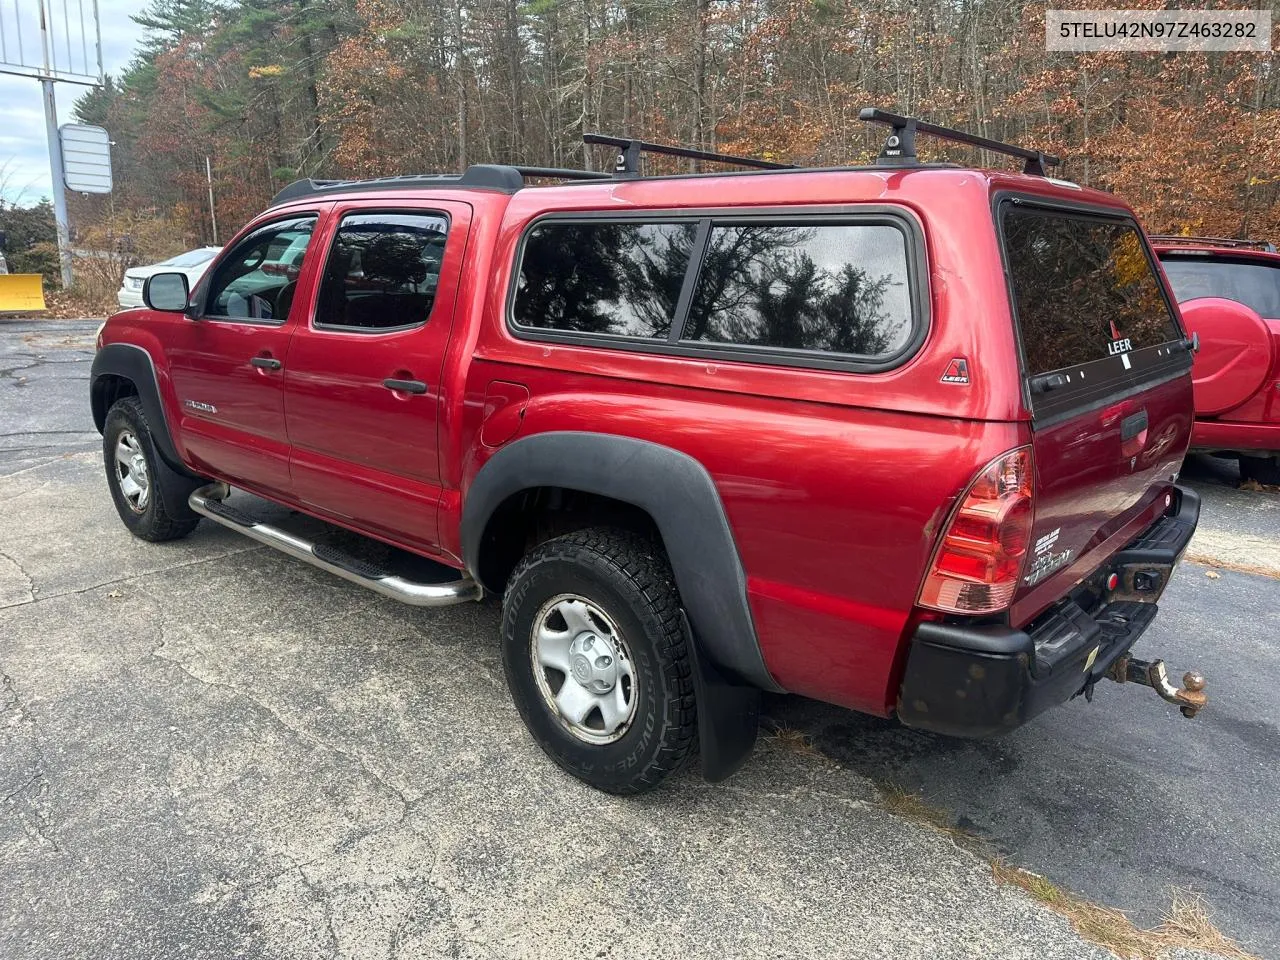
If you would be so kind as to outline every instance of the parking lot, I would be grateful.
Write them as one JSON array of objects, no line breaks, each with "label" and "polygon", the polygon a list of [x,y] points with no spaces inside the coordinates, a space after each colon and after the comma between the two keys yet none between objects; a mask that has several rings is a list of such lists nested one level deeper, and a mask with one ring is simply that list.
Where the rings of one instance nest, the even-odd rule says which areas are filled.
[{"label": "parking lot", "polygon": [[[1207,675],[1210,707],[1190,722],[1145,689],[1105,685],[1091,705],[1075,701],[999,741],[952,741],[793,697],[767,700],[768,734],[744,772],[718,786],[690,774],[639,800],[605,797],[561,773],[528,738],[502,683],[494,602],[431,612],[404,608],[207,523],[188,539],[158,546],[131,539],[112,509],[86,399],[94,323],[0,322],[0,957],[845,957],[1109,957],[1046,905],[992,875],[990,857],[1027,869],[1088,900],[1126,910],[1141,927],[1158,924],[1175,890],[1201,895],[1220,929],[1258,957],[1280,958],[1280,699],[1280,493],[1235,489],[1228,465],[1199,457],[1187,472],[1205,499],[1200,531],[1138,653]],[[905,790],[973,840],[961,842],[885,801]]]}]

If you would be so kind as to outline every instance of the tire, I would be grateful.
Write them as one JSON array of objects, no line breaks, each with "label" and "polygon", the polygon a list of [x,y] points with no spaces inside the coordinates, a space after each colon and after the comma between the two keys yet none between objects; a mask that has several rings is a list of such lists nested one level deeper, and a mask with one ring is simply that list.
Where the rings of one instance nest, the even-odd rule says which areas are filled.
[{"label": "tire", "polygon": [[137,537],[154,543],[183,538],[195,529],[201,517],[186,506],[186,495],[202,481],[186,478],[176,473],[159,459],[140,399],[133,395],[117,401],[107,413],[103,433],[104,464],[113,500],[122,522]]},{"label": "tire", "polygon": [[1272,485],[1280,485],[1280,457],[1259,457],[1239,456],[1239,463],[1240,473],[1243,480],[1254,480],[1261,484]]},{"label": "tire", "polygon": [[[516,706],[534,739],[566,772],[603,791],[624,796],[649,791],[686,764],[697,748],[697,722],[691,655],[682,626],[680,602],[669,563],[660,549],[640,536],[608,528],[592,528],[571,533],[543,543],[523,558],[509,578],[503,601],[502,640],[505,676]],[[594,707],[582,717],[583,704],[594,698]],[[562,664],[564,670],[542,665],[550,659]]]}]

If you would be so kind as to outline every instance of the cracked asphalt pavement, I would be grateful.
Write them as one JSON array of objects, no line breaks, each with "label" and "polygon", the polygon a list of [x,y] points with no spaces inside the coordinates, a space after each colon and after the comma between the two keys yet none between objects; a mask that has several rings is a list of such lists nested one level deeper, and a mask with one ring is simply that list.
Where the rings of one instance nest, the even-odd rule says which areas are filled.
[{"label": "cracked asphalt pavement", "polygon": [[[0,322],[0,958],[16,958],[785,957],[1110,957],[1021,890],[994,883],[988,863],[943,833],[890,814],[880,791],[890,783],[917,792],[996,855],[1152,925],[1176,888],[1202,893],[1220,927],[1261,957],[1280,958],[1280,776],[1277,704],[1280,579],[1184,563],[1140,652],[1207,673],[1211,706],[1189,723],[1147,691],[1108,686],[1092,705],[1071,703],[1004,739],[973,743],[930,736],[798,698],[769,698],[768,722],[807,733],[814,752],[767,735],[747,768],[725,785],[707,785],[690,773],[642,799],[608,798],[563,775],[527,737],[502,683],[493,603],[422,612],[403,607],[206,523],[180,542],[152,546],[129,537],[111,507],[86,397],[94,323]],[[1221,462],[1194,464],[1204,496],[1202,559],[1273,570],[1265,547],[1280,542],[1280,495],[1235,491]]]}]

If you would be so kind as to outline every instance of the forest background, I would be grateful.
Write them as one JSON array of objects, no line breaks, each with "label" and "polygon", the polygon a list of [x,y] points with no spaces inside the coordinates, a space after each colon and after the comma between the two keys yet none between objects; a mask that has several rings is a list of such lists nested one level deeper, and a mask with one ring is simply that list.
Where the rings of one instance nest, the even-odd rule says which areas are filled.
[{"label": "forest background", "polygon": [[[582,132],[596,131],[808,165],[856,164],[875,156],[885,132],[857,121],[859,108],[874,105],[1062,155],[1059,176],[1120,194],[1135,207],[1149,231],[1275,239],[1280,236],[1280,81],[1270,53],[1068,54],[1045,52],[1044,5],[1005,0],[348,0],[155,0],[137,20],[145,29],[143,45],[126,71],[77,100],[74,119],[107,127],[114,146],[115,192],[108,197],[72,197],[75,246],[100,254],[80,275],[94,286],[117,284],[121,263],[143,262],[213,241],[206,168],[209,159],[220,239],[224,241],[288,182],[303,177],[364,177],[461,170],[471,163],[502,162],[601,169],[612,160],[607,148],[583,148]],[[0,208],[0,228],[27,238],[11,268],[57,273],[47,205]],[[1010,160],[920,140],[923,157],[1007,167]],[[1127,7],[1162,8],[1152,0],[1126,0]]]}]

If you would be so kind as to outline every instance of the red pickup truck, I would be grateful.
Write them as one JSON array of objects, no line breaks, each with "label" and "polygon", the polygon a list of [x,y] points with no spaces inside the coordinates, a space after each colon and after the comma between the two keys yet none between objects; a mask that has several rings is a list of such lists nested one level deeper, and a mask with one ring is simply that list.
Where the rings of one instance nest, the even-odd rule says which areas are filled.
[{"label": "red pickup truck", "polygon": [[[981,737],[1008,730],[1108,678],[1147,684],[1191,716],[1204,704],[1203,679],[1188,673],[1183,688],[1131,653],[1196,526],[1200,499],[1175,481],[1192,429],[1191,345],[1133,212],[1114,197],[1045,176],[1046,155],[871,109],[864,118],[893,127],[879,160],[865,168],[809,169],[593,136],[618,150],[614,173],[473,165],[462,175],[293,184],[237,236],[191,293],[180,273],[150,277],[143,308],[116,314],[103,328],[90,386],[110,490],[124,525],[145,540],[180,538],[205,517],[397,600],[429,607],[500,595],[504,667],[516,705],[541,747],[576,777],[618,794],[649,789],[699,753],[706,777],[720,780],[742,764],[756,738],[759,691],[791,691],[943,733]],[[418,580],[268,524],[226,499],[232,486],[440,563],[444,577]],[[922,132],[1000,151],[1026,161],[1019,175],[919,162],[913,144]],[[748,167],[739,173],[642,176],[642,155],[654,151]]]}]

